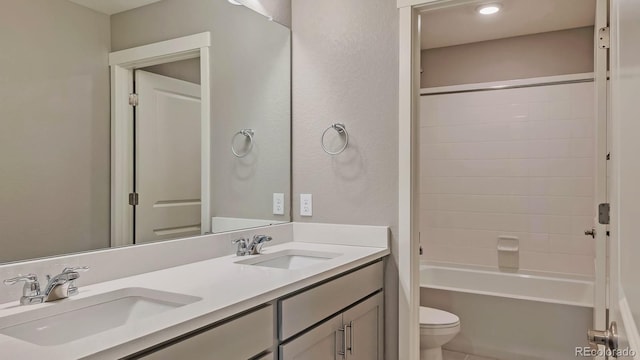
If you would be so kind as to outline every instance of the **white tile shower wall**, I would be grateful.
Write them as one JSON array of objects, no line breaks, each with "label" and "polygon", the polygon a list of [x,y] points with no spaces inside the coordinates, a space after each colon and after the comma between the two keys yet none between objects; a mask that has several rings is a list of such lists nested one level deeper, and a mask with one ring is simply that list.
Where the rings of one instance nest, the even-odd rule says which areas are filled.
[{"label": "white tile shower wall", "polygon": [[426,96],[421,96],[420,145],[420,230],[425,259],[455,263],[498,266],[497,239],[499,235],[514,235],[520,239],[520,269],[593,275],[594,241],[582,233],[593,224],[594,158],[594,83],[580,83],[526,88]]}]

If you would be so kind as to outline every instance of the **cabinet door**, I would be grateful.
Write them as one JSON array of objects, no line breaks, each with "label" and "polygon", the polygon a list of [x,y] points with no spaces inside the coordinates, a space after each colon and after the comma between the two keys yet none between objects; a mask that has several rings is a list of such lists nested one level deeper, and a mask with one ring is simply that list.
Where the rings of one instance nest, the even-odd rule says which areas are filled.
[{"label": "cabinet door", "polygon": [[337,330],[342,329],[342,315],[338,315],[326,321],[300,336],[285,344],[280,346],[280,360],[342,360],[343,356],[337,353],[343,349],[343,333]]},{"label": "cabinet door", "polygon": [[381,292],[343,313],[343,320],[347,337],[346,356],[347,360],[382,360],[384,356],[383,351],[383,320],[384,316],[383,301],[383,293]]}]

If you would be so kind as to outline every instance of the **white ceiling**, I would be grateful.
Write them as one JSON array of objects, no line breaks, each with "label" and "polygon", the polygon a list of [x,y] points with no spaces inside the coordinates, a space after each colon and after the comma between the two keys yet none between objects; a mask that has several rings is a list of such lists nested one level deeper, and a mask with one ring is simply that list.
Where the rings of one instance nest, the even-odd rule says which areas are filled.
[{"label": "white ceiling", "polygon": [[147,5],[153,3],[158,2],[163,0],[68,0],[74,3],[81,5],[96,11],[110,15],[129,10]]},{"label": "white ceiling", "polygon": [[[421,43],[423,49],[435,48],[537,33],[567,29],[593,25],[595,18],[595,0],[487,0],[422,12],[421,20],[422,28],[422,36]],[[502,9],[499,13],[491,15],[481,15],[476,12],[478,4],[498,2],[502,4]]]}]

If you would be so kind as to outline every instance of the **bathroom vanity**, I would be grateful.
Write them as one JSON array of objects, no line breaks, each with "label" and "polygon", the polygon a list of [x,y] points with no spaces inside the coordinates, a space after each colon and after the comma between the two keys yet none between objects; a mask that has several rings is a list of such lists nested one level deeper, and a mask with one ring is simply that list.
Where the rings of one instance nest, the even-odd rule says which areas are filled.
[{"label": "bathroom vanity", "polygon": [[[301,354],[330,354],[327,359],[347,353],[351,359],[382,359],[383,309],[382,295],[383,283],[383,266],[381,260],[285,296],[266,304],[185,335],[126,358],[167,360],[187,357],[191,359],[245,359],[250,358],[275,359],[277,349],[282,360],[295,359]],[[277,342],[273,339],[277,333]]]},{"label": "bathroom vanity", "polygon": [[[278,359],[295,359],[300,354],[314,354],[315,358],[383,359],[384,259],[389,253],[387,227],[305,224],[294,223],[254,230],[252,234],[268,234],[270,228],[276,233],[289,235],[265,247],[260,255],[241,256],[221,254],[217,257],[154,271],[84,285],[82,275],[78,280],[79,294],[63,300],[34,305],[19,306],[18,299],[0,305],[0,347],[3,358],[24,358],[25,354],[52,359]],[[49,259],[37,261],[0,267],[1,276],[30,267],[54,266],[61,261],[90,262],[95,253],[76,255],[76,259]],[[239,233],[209,235],[210,245],[222,240],[229,244]],[[149,245],[139,260],[147,261],[159,247],[171,246],[170,242]],[[113,263],[132,247],[110,251]],[[102,271],[101,267],[93,267],[91,271]],[[189,243],[188,238],[177,242]]]}]

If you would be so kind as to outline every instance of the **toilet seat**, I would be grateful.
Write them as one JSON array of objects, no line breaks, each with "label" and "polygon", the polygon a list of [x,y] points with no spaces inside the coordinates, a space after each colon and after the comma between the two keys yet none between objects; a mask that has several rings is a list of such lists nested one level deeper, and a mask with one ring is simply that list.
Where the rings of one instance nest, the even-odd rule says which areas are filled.
[{"label": "toilet seat", "polygon": [[420,307],[420,316],[419,314],[420,328],[423,329],[439,329],[454,328],[459,327],[460,323],[459,317],[451,313],[442,310],[426,307]]}]

